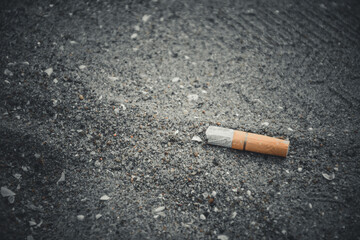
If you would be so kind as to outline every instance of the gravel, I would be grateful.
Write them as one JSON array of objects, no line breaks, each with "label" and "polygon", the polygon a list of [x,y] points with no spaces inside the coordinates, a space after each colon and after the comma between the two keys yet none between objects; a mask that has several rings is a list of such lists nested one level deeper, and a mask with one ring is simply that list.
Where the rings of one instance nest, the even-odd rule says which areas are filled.
[{"label": "gravel", "polygon": [[[190,1],[56,1],[1,1],[0,6],[0,168],[0,185],[17,195],[1,197],[0,234],[5,239],[262,239],[358,239],[360,215],[359,203],[360,105],[359,19],[360,5],[355,1]],[[218,126],[290,140],[291,145],[287,159],[207,145],[205,131],[210,126]],[[191,141],[197,135],[203,142]],[[37,225],[30,226],[28,221],[34,221]]]}]

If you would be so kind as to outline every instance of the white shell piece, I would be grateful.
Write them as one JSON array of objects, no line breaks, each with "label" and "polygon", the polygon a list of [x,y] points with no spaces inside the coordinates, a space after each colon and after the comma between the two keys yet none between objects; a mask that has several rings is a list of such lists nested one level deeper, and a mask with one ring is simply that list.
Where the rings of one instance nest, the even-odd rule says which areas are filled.
[{"label": "white shell piece", "polygon": [[231,148],[232,144],[233,134],[234,136],[234,130],[230,129],[223,128],[221,127],[211,126],[207,129],[206,134],[206,135],[209,144],[220,146]]}]

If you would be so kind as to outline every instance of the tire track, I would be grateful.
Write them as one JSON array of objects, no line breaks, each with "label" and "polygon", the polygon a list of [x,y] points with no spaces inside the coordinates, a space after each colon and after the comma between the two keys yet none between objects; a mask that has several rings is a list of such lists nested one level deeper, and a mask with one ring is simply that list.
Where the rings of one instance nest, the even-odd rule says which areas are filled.
[{"label": "tire track", "polygon": [[280,38],[278,39],[282,42],[280,45],[284,46],[293,44],[292,43],[291,41],[292,39],[293,38],[284,35],[283,32],[278,29],[279,28],[273,27],[277,24],[270,24],[268,23],[269,19],[265,17],[268,16],[265,12],[260,9],[258,9],[257,12],[262,14],[263,15],[256,14],[255,16],[256,20],[264,26],[266,30],[264,31],[274,33],[272,34],[276,36]]},{"label": "tire track", "polygon": [[[319,48],[319,46],[325,42],[326,43],[328,43],[328,41],[324,39],[317,34],[313,31],[309,30],[306,24],[302,23],[300,23],[302,19],[303,18],[299,18],[295,13],[294,16],[290,16],[288,12],[284,11],[283,14],[288,19],[293,19],[293,25],[297,25],[298,26],[293,28],[297,29],[301,29],[299,30],[295,30],[297,31],[309,41],[311,41],[315,44],[311,47],[315,48]],[[306,36],[304,33],[305,31],[307,34]],[[297,17],[297,19],[294,18]]]},{"label": "tire track", "polygon": [[[307,45],[307,46],[312,48],[317,47],[317,43],[312,40],[311,38],[307,38],[300,30],[299,32],[299,25],[295,26],[293,26],[297,24],[293,22],[289,22],[289,18],[290,20],[291,18],[286,12],[286,10],[285,10],[276,15],[276,18],[274,16],[274,19],[278,19],[283,22],[280,24],[282,25],[286,25],[296,33],[299,35],[301,41]],[[283,18],[281,15],[281,13],[285,15]],[[305,38],[307,41],[307,42],[304,40]]]},{"label": "tire track", "polygon": [[[278,15],[270,14],[273,12],[269,9],[263,10],[262,9],[258,9],[258,11],[265,15],[267,17],[267,21],[274,26],[282,26],[281,29],[277,28],[274,27],[274,30],[285,40],[291,43],[289,45],[297,43],[295,42],[294,42],[296,38],[295,35],[286,28],[283,26],[283,22],[282,24],[277,17],[273,17]],[[300,38],[296,40],[298,40],[302,42],[304,44],[308,46],[312,46],[306,42],[301,39],[303,38]],[[286,35],[281,32],[285,32],[288,34]],[[299,36],[301,35],[297,34],[298,37],[301,37]]]},{"label": "tire track", "polygon": [[255,34],[257,34],[261,39],[261,36],[264,36],[264,38],[270,45],[275,46],[279,46],[279,45],[269,34],[265,32],[254,23],[250,20],[246,19],[246,16],[240,15],[237,16],[244,21],[244,23],[256,31]]},{"label": "tire track", "polygon": [[[339,36],[339,37],[334,34],[336,34],[342,32],[338,29],[342,29],[340,27],[336,27],[329,23],[332,21],[325,21],[321,18],[318,17],[318,14],[317,14],[310,9],[312,8],[308,8],[306,12],[312,14],[312,16],[307,15],[301,12],[300,13],[303,17],[309,21],[315,26],[316,26],[324,31],[323,32],[329,35],[335,39],[339,42],[343,42],[343,38],[345,37],[346,38],[353,43],[358,44],[359,41],[357,41],[353,39],[348,36]],[[333,31],[330,31],[326,28],[328,27],[333,29]],[[319,24],[320,22],[321,24],[321,25]]]},{"label": "tire track", "polygon": [[[339,16],[336,11],[330,12],[328,8],[322,9],[324,8],[318,10],[325,12],[327,13],[322,16],[326,16],[326,14],[330,17],[330,16],[336,18],[336,20],[342,23],[343,24],[339,26],[340,29],[345,27],[350,30],[349,31],[350,33],[351,31],[356,39],[357,36],[358,38],[360,34],[357,30],[352,27],[353,26],[353,22],[358,22],[359,25],[360,19],[355,16],[345,8],[341,9],[343,11],[347,12],[347,16],[350,17],[352,17],[356,20],[350,23],[343,20],[344,18],[344,16]],[[305,3],[310,4],[308,0],[305,0]],[[327,19],[331,20],[333,19],[329,18]]]},{"label": "tire track", "polygon": [[[247,40],[251,43],[255,45],[259,45],[260,42],[262,44],[269,48],[270,47],[271,49],[271,44],[266,41],[263,39],[257,37],[255,32],[250,30],[247,28],[242,24],[234,19],[232,16],[228,15],[229,16],[222,16],[218,18],[223,25],[230,30],[236,31],[237,32],[241,32],[245,34],[246,34]],[[250,38],[248,34],[251,33],[253,34],[251,35],[253,39]],[[235,25],[235,24],[238,26],[237,28]],[[241,31],[239,28],[239,27],[242,29]],[[253,40],[255,39],[256,41]]]}]

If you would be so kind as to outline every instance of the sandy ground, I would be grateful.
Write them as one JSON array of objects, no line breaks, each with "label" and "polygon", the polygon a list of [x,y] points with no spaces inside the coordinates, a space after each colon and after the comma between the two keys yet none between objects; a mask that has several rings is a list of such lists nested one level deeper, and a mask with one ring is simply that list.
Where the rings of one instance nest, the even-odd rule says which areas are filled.
[{"label": "sandy ground", "polygon": [[[360,4],[356,1],[124,1],[9,1],[0,3],[0,181],[2,196],[0,200],[0,233],[3,239],[292,239],[359,239],[360,233],[360,158]],[[287,139],[292,143],[287,159],[207,145],[204,133],[207,127],[214,125]],[[199,136],[203,142],[191,141],[194,136]]]}]

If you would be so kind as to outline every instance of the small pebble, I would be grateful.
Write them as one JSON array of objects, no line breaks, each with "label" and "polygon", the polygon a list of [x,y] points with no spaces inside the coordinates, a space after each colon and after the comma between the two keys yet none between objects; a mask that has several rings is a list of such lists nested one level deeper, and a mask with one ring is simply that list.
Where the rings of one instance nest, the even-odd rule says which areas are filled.
[{"label": "small pebble", "polygon": [[201,220],[206,220],[206,219],[205,215],[201,214],[200,217]]},{"label": "small pebble", "polygon": [[58,181],[57,182],[58,185],[60,182],[64,182],[65,180],[65,172],[64,170],[61,174],[61,175]]},{"label": "small pebble", "polygon": [[1,193],[2,197],[4,197],[15,196],[16,194],[6,187],[1,187]]},{"label": "small pebble", "polygon": [[140,31],[140,29],[139,25],[135,25],[134,28],[135,31]]},{"label": "small pebble", "polygon": [[47,69],[44,71],[49,77],[53,72],[53,68],[51,67]]},{"label": "small pebble", "polygon": [[135,39],[139,36],[138,35],[137,33],[133,33],[131,36],[131,39]]},{"label": "small pebble", "polygon": [[269,122],[265,122],[261,123],[261,125],[265,126],[269,126]]},{"label": "small pebble", "polygon": [[13,75],[13,74],[9,69],[5,69],[4,72],[5,75],[8,76],[12,77]]},{"label": "small pebble", "polygon": [[326,179],[330,181],[334,179],[335,178],[335,174],[333,173],[330,174],[330,175],[326,173],[322,173],[323,177]]},{"label": "small pebble", "polygon": [[165,208],[165,206],[161,206],[153,210],[154,213],[158,213],[163,211]]},{"label": "small pebble", "polygon": [[106,201],[110,199],[110,197],[106,195],[104,195],[99,199],[102,201]]},{"label": "small pebble", "polygon": [[202,139],[198,136],[194,136],[192,139],[192,141],[201,142],[202,142]]},{"label": "small pebble", "polygon": [[58,83],[58,80],[56,78],[52,81],[56,84]]},{"label": "small pebble", "polygon": [[225,235],[219,235],[218,234],[217,239],[222,240],[228,240],[229,238]]},{"label": "small pebble", "polygon": [[83,221],[85,218],[85,216],[83,215],[78,215],[77,218],[79,221]]},{"label": "small pebble", "polygon": [[84,100],[84,96],[80,94],[79,97],[80,100]]},{"label": "small pebble", "polygon": [[295,131],[293,129],[289,127],[288,130],[291,131]]},{"label": "small pebble", "polygon": [[178,77],[176,77],[172,79],[172,82],[175,83],[179,81],[181,79]]},{"label": "small pebble", "polygon": [[251,191],[249,190],[247,190],[247,194],[250,198],[251,194]]},{"label": "small pebble", "polygon": [[151,15],[145,15],[142,17],[142,21],[145,23],[150,19]]},{"label": "small pebble", "polygon": [[30,227],[31,226],[35,226],[36,224],[36,223],[32,218],[29,222]]},{"label": "small pebble", "polygon": [[298,172],[302,172],[303,169],[300,167],[298,168]]},{"label": "small pebble", "polygon": [[21,178],[21,174],[17,173],[15,173],[14,176],[16,179],[20,179]]},{"label": "small pebble", "polygon": [[198,99],[198,95],[194,94],[191,94],[187,96],[189,101],[197,101]]},{"label": "small pebble", "polygon": [[103,216],[100,214],[98,214],[94,217],[97,219],[101,218]]},{"label": "small pebble", "polygon": [[88,68],[84,65],[80,65],[79,68],[81,70],[85,70],[83,69]]},{"label": "small pebble", "polygon": [[116,77],[109,76],[108,78],[112,81],[113,81],[120,80],[118,79],[120,78]]}]

